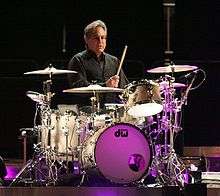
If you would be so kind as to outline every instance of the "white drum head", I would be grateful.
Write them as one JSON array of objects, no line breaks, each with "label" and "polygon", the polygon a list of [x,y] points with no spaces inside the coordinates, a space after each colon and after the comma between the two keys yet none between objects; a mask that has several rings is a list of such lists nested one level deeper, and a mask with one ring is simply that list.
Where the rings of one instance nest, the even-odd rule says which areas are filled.
[{"label": "white drum head", "polygon": [[138,104],[128,109],[128,114],[134,117],[145,117],[154,115],[159,113],[163,110],[163,106],[161,104],[155,103],[148,103],[144,104]]}]

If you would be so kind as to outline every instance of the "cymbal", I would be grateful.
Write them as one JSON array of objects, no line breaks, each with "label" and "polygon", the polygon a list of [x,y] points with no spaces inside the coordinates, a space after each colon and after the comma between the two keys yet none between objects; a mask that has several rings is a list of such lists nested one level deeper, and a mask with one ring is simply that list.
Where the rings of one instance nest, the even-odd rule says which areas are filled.
[{"label": "cymbal", "polygon": [[197,66],[183,65],[173,65],[171,66],[158,67],[148,70],[147,71],[147,72],[152,73],[169,73],[176,72],[189,71],[194,70],[198,68]]},{"label": "cymbal", "polygon": [[99,85],[90,85],[86,87],[83,87],[75,88],[63,90],[63,92],[74,93],[101,93],[116,92],[123,92],[123,89],[117,88],[107,87],[103,87]]},{"label": "cymbal", "polygon": [[[181,83],[172,83],[172,86],[175,88],[184,88],[187,86],[185,84]],[[164,89],[168,87],[169,87],[169,83],[166,81],[161,82],[159,83],[160,87],[160,89]]]},{"label": "cymbal", "polygon": [[65,70],[57,69],[53,67],[48,67],[42,70],[39,70],[28,72],[23,73],[26,75],[35,74],[40,74],[38,75],[45,74],[52,75],[56,74],[60,74],[73,73],[78,73],[75,71],[69,70]]},{"label": "cymbal", "polygon": [[44,103],[46,99],[45,97],[46,96],[37,92],[32,91],[28,91],[27,90],[26,95],[34,101],[38,103]]}]

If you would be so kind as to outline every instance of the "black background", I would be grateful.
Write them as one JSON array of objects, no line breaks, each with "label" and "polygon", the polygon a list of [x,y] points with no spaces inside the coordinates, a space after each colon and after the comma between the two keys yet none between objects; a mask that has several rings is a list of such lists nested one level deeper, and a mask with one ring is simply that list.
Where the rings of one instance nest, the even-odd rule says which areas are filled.
[{"label": "black background", "polygon": [[[139,1],[135,2],[113,1],[55,1],[15,1],[1,2],[0,13],[0,94],[0,153],[7,157],[21,157],[21,141],[17,138],[20,134],[19,129],[23,127],[32,127],[35,110],[35,103],[24,94],[29,90],[41,92],[44,78],[36,76],[23,76],[24,72],[46,68],[51,63],[58,69],[65,69],[68,62],[72,55],[84,49],[83,32],[85,25],[94,20],[99,19],[103,20],[108,26],[108,42],[107,51],[120,58],[125,45],[129,45],[123,67],[130,80],[139,80],[152,77],[146,70],[157,66],[163,66],[165,43],[165,31],[166,17],[162,1]],[[187,105],[183,109],[183,119],[182,123],[185,146],[216,146],[220,144],[219,115],[220,104],[218,99],[220,92],[219,84],[220,80],[219,73],[220,30],[219,26],[220,8],[220,2],[216,0],[210,1],[206,0],[182,1],[176,0],[176,6],[172,9],[171,26],[171,49],[174,53],[171,59],[177,64],[184,64],[195,65],[205,70],[207,75],[205,83],[198,89],[190,92]],[[66,102],[66,97],[59,92],[67,87],[65,76],[55,76],[53,89],[57,92],[55,99],[57,104]],[[64,26],[66,32],[64,37]]]}]

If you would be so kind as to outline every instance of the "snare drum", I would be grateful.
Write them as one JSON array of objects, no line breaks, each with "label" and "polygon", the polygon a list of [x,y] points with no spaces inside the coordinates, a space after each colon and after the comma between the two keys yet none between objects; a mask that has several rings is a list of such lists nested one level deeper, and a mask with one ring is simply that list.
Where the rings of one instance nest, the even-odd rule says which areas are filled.
[{"label": "snare drum", "polygon": [[150,146],[148,140],[138,127],[128,123],[116,123],[116,124],[100,130],[96,132],[89,138],[85,142],[84,147],[82,153],[82,162],[85,169],[97,168],[103,175],[107,179],[113,182],[118,183],[130,183],[136,181],[140,179],[146,174],[150,164],[151,160],[151,151]]},{"label": "snare drum", "polygon": [[137,82],[135,81],[127,85],[127,86],[123,94],[123,99],[125,100],[128,114],[134,117],[145,117],[154,115],[160,113],[163,109],[160,92],[160,85],[157,83],[151,80],[142,80]]}]

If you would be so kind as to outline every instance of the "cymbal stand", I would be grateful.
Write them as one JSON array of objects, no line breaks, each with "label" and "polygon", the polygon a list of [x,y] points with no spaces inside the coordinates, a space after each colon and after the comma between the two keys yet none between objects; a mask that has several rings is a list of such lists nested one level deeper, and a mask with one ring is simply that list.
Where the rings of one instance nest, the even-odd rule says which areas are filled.
[{"label": "cymbal stand", "polygon": [[[52,81],[51,78],[52,74],[49,75],[50,79],[44,82],[43,81],[44,99],[45,99],[42,103],[38,103],[38,107],[40,110],[40,119],[41,125],[35,126],[35,130],[36,129],[40,138],[37,145],[34,145],[34,155],[32,159],[27,162],[27,163],[11,184],[10,186],[14,186],[18,183],[22,183],[29,184],[32,186],[36,184],[39,185],[44,185],[48,186],[51,185],[55,185],[58,178],[58,172],[56,164],[56,152],[51,147],[51,132],[53,128],[51,124],[51,118],[52,112],[50,107],[52,95],[51,90]],[[42,137],[43,135],[44,133],[44,137]]]},{"label": "cymbal stand", "polygon": [[[32,158],[33,159],[30,159],[17,175],[16,177],[9,186],[25,185],[26,186],[46,186],[55,185],[57,178],[56,155],[55,151],[49,147],[51,146],[47,145],[50,144],[50,140],[47,135],[47,137],[45,137],[44,141],[40,138],[40,142],[39,140],[38,144],[34,144],[34,154]],[[49,105],[44,103],[40,105],[40,110],[41,122],[42,124],[36,127],[35,128],[37,132],[41,134],[39,137],[43,137],[42,136],[43,131],[45,135],[51,130],[51,110],[49,106]]]},{"label": "cymbal stand", "polygon": [[51,100],[53,96],[53,93],[51,92],[52,80],[52,73],[50,73],[49,76],[49,80],[44,81],[43,84],[43,88],[46,99],[46,100],[45,104],[42,104],[41,107],[41,114],[42,130],[39,131],[45,131],[46,133],[46,135],[43,148],[40,149],[40,153],[45,159],[45,164],[46,164],[48,168],[49,184],[55,185],[58,177],[57,171],[57,167],[55,165],[56,155],[57,155],[54,149],[52,149],[51,144],[51,132],[53,129],[52,125],[51,124],[51,117],[52,113],[50,105],[51,105]]},{"label": "cymbal stand", "polygon": [[[89,135],[91,135],[96,131],[95,128],[95,115],[100,112],[100,103],[99,96],[98,92],[95,92],[94,90],[93,95],[90,99],[91,101],[92,110],[90,118],[91,122],[91,126],[89,125],[88,124],[87,130]],[[87,173],[84,167],[82,159],[83,158],[82,155],[82,147],[80,143],[80,148],[78,150],[79,157],[80,161],[80,163],[79,163],[81,167],[81,174],[82,176],[78,186],[82,186],[84,182],[86,177],[87,177]]]},{"label": "cymbal stand", "polygon": [[93,94],[94,95],[90,98],[92,107],[92,113],[99,113],[100,111],[100,103],[99,96],[98,92],[95,92],[94,90]]},{"label": "cymbal stand", "polygon": [[40,145],[34,145],[34,150],[35,152],[32,159],[29,160],[16,176],[9,186],[11,187],[14,186],[46,186],[53,185],[57,178],[57,169],[55,163],[55,153],[52,152],[48,153],[48,151],[42,151],[39,146]]},{"label": "cymbal stand", "polygon": [[156,178],[159,183],[163,185],[175,185],[183,187],[185,183],[185,179],[184,172],[186,171],[186,167],[182,160],[176,155],[174,148],[174,137],[175,133],[177,133],[182,129],[179,125],[178,116],[179,112],[181,112],[181,103],[175,96],[175,90],[173,86],[174,79],[173,77],[167,78],[166,76],[165,80],[168,80],[169,85],[163,90],[164,98],[164,110],[161,117],[159,129],[161,129],[157,131],[164,133],[164,145],[160,145],[160,149],[155,148],[155,157],[153,157],[152,171],[156,172]]},{"label": "cymbal stand", "polygon": [[94,130],[95,128],[95,124],[94,119],[95,121],[95,115],[100,113],[100,103],[99,96],[98,92],[93,91],[95,92],[93,92],[93,97],[90,98],[92,107],[91,117],[92,125],[91,124],[92,128],[92,131],[96,131]]}]

